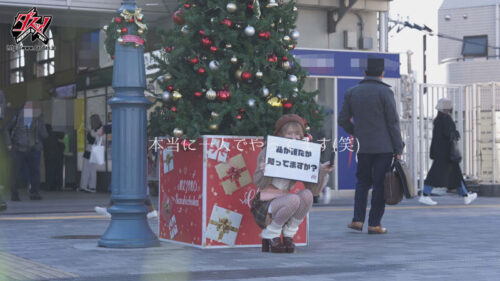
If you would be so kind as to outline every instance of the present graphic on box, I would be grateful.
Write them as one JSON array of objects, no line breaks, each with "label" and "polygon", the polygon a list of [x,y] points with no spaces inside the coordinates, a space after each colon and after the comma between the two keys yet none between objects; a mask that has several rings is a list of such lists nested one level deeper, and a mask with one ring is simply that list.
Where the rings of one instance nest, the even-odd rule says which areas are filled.
[{"label": "present graphic on box", "polygon": [[229,142],[225,142],[223,138],[222,139],[216,138],[212,138],[211,141],[210,145],[207,150],[207,155],[208,159],[216,160],[219,162],[226,162],[228,153],[230,150],[230,144]]},{"label": "present graphic on box", "polygon": [[168,172],[173,170],[174,169],[173,152],[173,151],[166,149],[164,149],[163,152],[163,173],[168,173]]},{"label": "present graphic on box", "polygon": [[242,218],[241,214],[214,205],[212,212],[206,232],[206,238],[218,241],[218,242],[233,246],[236,240]]},{"label": "present graphic on box", "polygon": [[226,194],[231,195],[235,191],[240,188],[242,188],[252,183],[252,179],[250,174],[247,168],[242,154],[238,154],[230,159],[228,163],[222,163],[215,166],[217,173]]},{"label": "present graphic on box", "polygon": [[170,235],[170,239],[173,239],[178,232],[177,224],[176,222],[176,218],[174,214],[168,224],[168,226]]},{"label": "present graphic on box", "polygon": [[172,212],[172,206],[169,198],[167,196],[162,205],[162,209],[165,215],[169,216]]}]

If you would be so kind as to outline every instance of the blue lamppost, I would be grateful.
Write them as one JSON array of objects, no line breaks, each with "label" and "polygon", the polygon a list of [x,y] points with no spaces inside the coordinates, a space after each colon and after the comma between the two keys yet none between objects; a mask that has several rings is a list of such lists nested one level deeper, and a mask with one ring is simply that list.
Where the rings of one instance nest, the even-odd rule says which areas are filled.
[{"label": "blue lamppost", "polygon": [[[114,203],[108,210],[112,217],[110,224],[98,243],[100,247],[123,248],[136,248],[158,246],[159,242],[156,236],[152,231],[147,221],[146,216],[148,210],[144,202],[147,197],[146,188],[147,165],[146,158],[147,141],[146,132],[147,120],[146,111],[150,103],[144,96],[146,85],[145,69],[143,51],[143,46],[134,47],[115,43],[115,55],[112,86],[115,91],[115,95],[108,103],[112,109],[112,133],[113,137],[112,150],[112,158],[113,162],[111,187],[112,191],[111,199]],[[136,10],[135,0],[123,0],[119,12],[126,10],[132,12]],[[136,26],[129,23],[128,30],[135,30]]]}]

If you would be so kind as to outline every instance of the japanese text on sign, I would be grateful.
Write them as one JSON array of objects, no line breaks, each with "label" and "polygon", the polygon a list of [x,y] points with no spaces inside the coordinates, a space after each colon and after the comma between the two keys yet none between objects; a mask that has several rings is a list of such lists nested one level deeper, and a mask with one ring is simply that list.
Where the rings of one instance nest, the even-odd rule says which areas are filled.
[{"label": "japanese text on sign", "polygon": [[265,167],[264,175],[271,177],[284,178],[286,179],[317,183],[318,179],[319,166],[320,162],[321,144],[271,136],[267,136],[267,141]]}]

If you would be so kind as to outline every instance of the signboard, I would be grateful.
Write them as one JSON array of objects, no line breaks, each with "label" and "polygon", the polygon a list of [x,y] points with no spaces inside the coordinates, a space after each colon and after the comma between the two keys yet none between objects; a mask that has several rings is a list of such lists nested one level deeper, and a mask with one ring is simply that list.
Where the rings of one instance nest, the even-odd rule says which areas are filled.
[{"label": "signboard", "polygon": [[271,136],[267,136],[267,143],[264,175],[270,177],[282,178],[306,182],[317,183],[319,170],[321,149],[321,144],[286,138]]}]

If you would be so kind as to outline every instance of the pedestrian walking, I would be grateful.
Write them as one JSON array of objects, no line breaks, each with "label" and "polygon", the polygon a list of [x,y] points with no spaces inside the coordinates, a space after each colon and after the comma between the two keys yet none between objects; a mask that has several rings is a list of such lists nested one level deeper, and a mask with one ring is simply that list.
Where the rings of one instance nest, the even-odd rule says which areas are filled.
[{"label": "pedestrian walking", "polygon": [[31,186],[29,194],[31,200],[41,200],[42,198],[39,192],[40,188],[40,164],[42,145],[42,140],[48,137],[48,133],[42,120],[39,106],[37,102],[27,101],[22,108],[11,120],[7,125],[7,129],[5,132],[5,137],[8,149],[12,152],[14,165],[11,188],[11,200],[16,202],[20,200],[17,188],[17,184],[16,177],[17,173],[21,171],[23,165],[27,165],[29,173],[29,179]]},{"label": "pedestrian walking", "polygon": [[368,222],[368,234],[384,234],[388,231],[380,225],[385,210],[384,189],[384,178],[390,167],[393,157],[400,159],[403,149],[403,142],[401,136],[399,118],[396,108],[394,94],[389,85],[382,81],[384,73],[384,59],[378,58],[368,58],[364,79],[357,85],[346,92],[338,120],[338,124],[348,133],[354,136],[359,141],[359,150],[357,156],[358,162],[356,174],[357,180],[355,193],[354,214],[352,221],[347,227],[355,230],[362,231],[366,214],[368,191],[373,186],[370,212]]},{"label": "pedestrian walking", "polygon": [[433,122],[433,132],[430,150],[430,157],[433,161],[432,165],[424,182],[424,189],[420,198],[419,202],[426,205],[435,205],[438,203],[430,197],[433,187],[446,187],[449,189],[457,189],[457,193],[462,197],[466,205],[470,204],[477,198],[477,194],[469,192],[466,186],[461,169],[459,165],[461,159],[456,143],[459,139],[460,135],[456,127],[451,115],[453,111],[453,102],[449,99],[443,98],[438,101],[436,108],[439,112]]},{"label": "pedestrian walking", "polygon": [[[285,253],[283,252],[293,253],[295,248],[293,238],[297,232],[300,225],[312,206],[313,200],[313,193],[308,189],[324,188],[328,181],[328,175],[333,169],[329,162],[321,163],[319,173],[319,179],[317,184],[309,183],[304,183],[306,189],[294,194],[290,193],[291,188],[295,185],[296,181],[286,179],[269,177],[264,176],[265,162],[265,150],[264,148],[258,157],[256,170],[254,176],[254,182],[258,188],[258,192],[252,203],[252,213],[256,222],[262,229],[262,252]],[[304,119],[295,114],[285,114],[276,123],[273,135],[298,140],[303,140],[305,128]],[[280,239],[283,233],[283,241]]]}]

